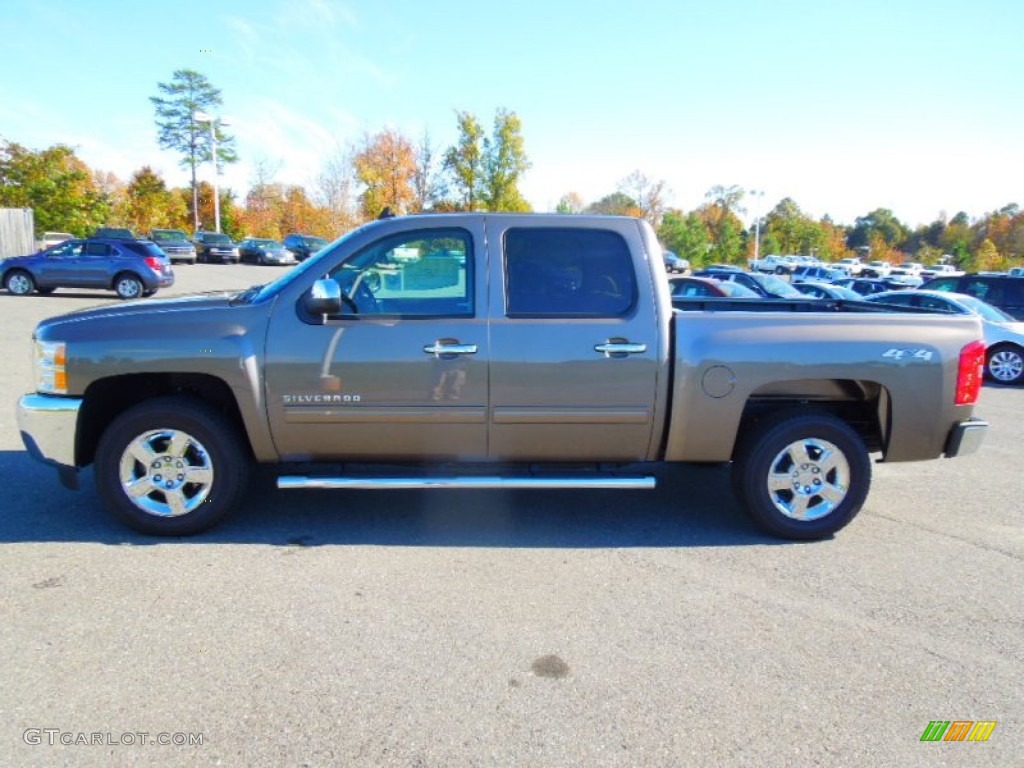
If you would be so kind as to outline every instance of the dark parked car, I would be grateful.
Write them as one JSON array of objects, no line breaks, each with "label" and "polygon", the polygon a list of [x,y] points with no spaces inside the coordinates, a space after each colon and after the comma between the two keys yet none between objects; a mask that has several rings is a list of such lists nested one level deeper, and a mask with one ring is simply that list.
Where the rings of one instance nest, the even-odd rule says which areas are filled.
[{"label": "dark parked car", "polygon": [[321,237],[298,234],[289,234],[284,239],[284,247],[293,252],[298,260],[302,261],[319,251],[328,244],[327,240]]},{"label": "dark parked car", "polygon": [[713,278],[725,282],[736,282],[748,288],[759,296],[769,298],[806,298],[802,294],[785,281],[771,274],[755,273],[729,269],[707,268],[693,273],[693,276]]},{"label": "dark parked car", "polygon": [[813,298],[830,299],[857,300],[863,300],[865,297],[846,287],[832,283],[828,283],[810,282],[809,281],[794,283],[792,286],[802,293]]},{"label": "dark parked car", "polygon": [[96,288],[115,291],[121,299],[131,299],[152,295],[161,287],[168,287],[174,284],[173,269],[167,256],[152,242],[143,240],[91,239],[70,240],[30,256],[10,258],[0,263],[0,282],[9,293],[16,295],[27,295],[37,291],[42,294],[52,293],[56,288]]},{"label": "dark parked car", "polygon": [[295,255],[280,243],[272,239],[248,238],[238,244],[239,257],[241,262],[251,261],[256,264],[263,265],[291,265],[297,263]]},{"label": "dark parked car", "polygon": [[197,261],[207,263],[215,262],[228,263],[237,263],[239,259],[239,250],[228,235],[220,233],[204,232],[198,232],[194,239],[197,255]]},{"label": "dark parked car", "polygon": [[125,240],[134,240],[138,237],[128,228],[105,227],[99,227],[93,233],[91,238],[99,238]]},{"label": "dark parked car", "polygon": [[1004,311],[1018,320],[1024,320],[1024,278],[1005,275],[992,275],[969,274],[960,276],[938,277],[921,284],[921,289],[960,293],[975,297]]},{"label": "dark parked car", "polygon": [[670,293],[673,298],[702,297],[743,298],[758,298],[760,295],[738,283],[723,281],[711,278],[690,276],[690,277],[669,277]]},{"label": "dark parked car", "polygon": [[181,262],[195,264],[197,257],[197,252],[195,247],[189,240],[185,232],[178,229],[153,229],[150,234],[150,239],[158,245],[168,256],[172,263]]},{"label": "dark parked car", "polygon": [[834,282],[834,285],[845,287],[863,296],[868,296],[886,291],[906,289],[911,288],[908,284],[881,278],[844,278]]},{"label": "dark parked car", "polygon": [[831,268],[826,266],[800,266],[793,271],[791,279],[792,284],[803,282],[809,282],[830,283],[848,276],[844,270]]},{"label": "dark parked car", "polygon": [[677,273],[684,274],[690,271],[690,261],[679,257],[671,251],[664,250],[663,255],[666,271],[670,273]]}]

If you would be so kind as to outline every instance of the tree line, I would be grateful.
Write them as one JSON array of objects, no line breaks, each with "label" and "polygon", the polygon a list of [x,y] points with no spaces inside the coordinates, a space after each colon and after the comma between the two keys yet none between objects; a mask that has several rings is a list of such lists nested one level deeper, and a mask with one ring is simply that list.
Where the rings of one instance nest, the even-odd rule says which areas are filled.
[{"label": "tree line", "polygon": [[[414,139],[392,128],[366,134],[325,158],[309,186],[275,182],[276,169],[269,160],[256,161],[250,187],[241,198],[229,189],[218,190],[222,230],[236,239],[248,236],[279,239],[288,232],[303,232],[333,238],[389,209],[396,213],[476,211],[530,211],[518,185],[531,165],[526,153],[521,120],[513,110],[498,109],[488,132],[474,114],[456,110],[456,141],[448,147],[436,146],[427,132]],[[612,192],[590,203],[573,191],[561,196],[556,212],[626,215],[650,220],[664,246],[698,266],[714,262],[744,264],[757,249],[762,253],[812,254],[828,262],[853,255],[895,262],[910,258],[929,264],[945,259],[969,270],[1003,269],[1024,259],[1024,212],[1012,203],[972,221],[964,211],[911,230],[890,209],[878,208],[846,225],[805,215],[795,201],[786,197],[748,226],[739,217],[747,214],[746,201],[760,194],[737,186],[714,186],[699,207],[689,211],[667,207],[668,185],[637,170],[620,180]],[[125,182],[110,173],[89,168],[69,146],[60,144],[36,151],[11,141],[0,142],[0,207],[33,207],[37,231],[66,231],[83,237],[100,225],[126,226],[142,234],[155,228],[212,229],[215,191],[209,182],[197,180],[197,167],[216,159],[217,170],[238,160],[234,138],[215,114],[222,105],[222,94],[199,72],[178,69],[152,99],[159,146],[179,154],[181,166],[190,171],[190,186],[171,188],[150,166],[141,167]]]}]

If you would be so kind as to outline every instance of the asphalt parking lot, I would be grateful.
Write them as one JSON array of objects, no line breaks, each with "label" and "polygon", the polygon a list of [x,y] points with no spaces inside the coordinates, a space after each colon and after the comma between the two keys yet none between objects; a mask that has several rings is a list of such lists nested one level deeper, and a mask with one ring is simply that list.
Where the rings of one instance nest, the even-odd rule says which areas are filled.
[{"label": "asphalt parking lot", "polygon": [[[986,386],[977,412],[993,423],[980,454],[955,460],[876,466],[874,487],[858,519],[831,541],[788,544],[759,535],[740,512],[722,467],[663,468],[657,491],[587,492],[274,492],[256,483],[245,508],[208,534],[186,540],[154,540],[119,527],[100,506],[88,473],[79,492],[69,491],[23,451],[14,420],[15,401],[31,384],[29,341],[34,324],[46,316],[114,300],[112,294],[60,291],[50,297],[0,295],[0,477],[4,491],[0,519],[0,765],[734,766],[1018,766],[1024,751],[1024,478],[1020,470],[1024,428],[1024,389]],[[264,283],[279,269],[232,265],[176,266],[177,285],[159,296]],[[926,727],[933,721],[997,721],[987,742],[921,742]]]}]

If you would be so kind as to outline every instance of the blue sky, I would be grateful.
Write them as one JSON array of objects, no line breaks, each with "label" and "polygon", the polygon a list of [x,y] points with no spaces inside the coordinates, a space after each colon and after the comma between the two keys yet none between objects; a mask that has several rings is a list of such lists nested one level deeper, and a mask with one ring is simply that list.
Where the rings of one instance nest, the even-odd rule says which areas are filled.
[{"label": "blue sky", "polygon": [[560,0],[495,3],[448,0],[224,0],[160,2],[81,0],[2,0],[0,35],[5,47],[0,84],[0,138],[38,149],[60,142],[71,145],[88,165],[124,178],[148,164],[174,186],[187,183],[175,155],[158,149],[150,99],[177,68],[195,68],[221,90],[241,159],[220,182],[244,196],[259,161],[276,172],[275,181],[311,186],[322,164],[364,135],[390,127],[445,147],[456,139],[455,110],[471,111],[488,129],[499,107],[519,113],[531,166],[520,187],[537,211],[551,209],[562,195],[575,190],[589,203],[611,192],[633,169],[668,184],[670,204],[689,211],[714,184],[762,190],[761,213],[789,196],[808,214],[845,223],[883,206],[912,226],[964,210],[974,219],[1013,201],[1024,205],[1024,3],[999,0],[810,2],[804,0],[606,3]]}]

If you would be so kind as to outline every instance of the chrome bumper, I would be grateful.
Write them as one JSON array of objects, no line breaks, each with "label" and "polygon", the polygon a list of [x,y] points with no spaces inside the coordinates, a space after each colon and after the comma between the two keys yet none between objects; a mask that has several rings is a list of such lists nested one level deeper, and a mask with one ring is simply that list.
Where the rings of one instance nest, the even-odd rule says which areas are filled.
[{"label": "chrome bumper", "polygon": [[33,458],[57,468],[62,483],[68,488],[77,488],[77,468],[75,464],[75,443],[78,414],[83,402],[82,398],[52,396],[36,394],[27,394],[20,398],[17,409],[17,421],[23,442]]},{"label": "chrome bumper", "polygon": [[955,457],[967,455],[976,452],[983,441],[986,432],[989,426],[988,422],[981,419],[973,418],[953,426],[948,437],[945,450],[946,457]]}]

